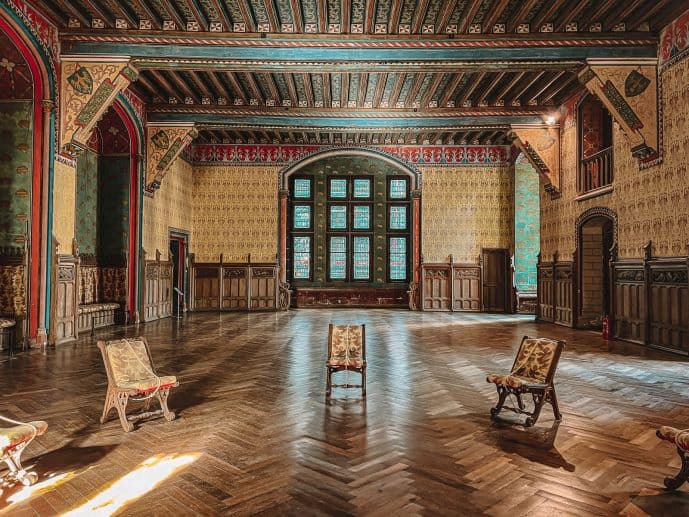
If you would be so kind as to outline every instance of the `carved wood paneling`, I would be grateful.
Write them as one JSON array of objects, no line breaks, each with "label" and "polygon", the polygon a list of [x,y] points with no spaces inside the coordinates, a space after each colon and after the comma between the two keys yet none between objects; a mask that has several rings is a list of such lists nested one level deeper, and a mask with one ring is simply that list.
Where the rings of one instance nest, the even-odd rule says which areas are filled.
[{"label": "carved wood paneling", "polygon": [[191,272],[193,291],[192,295],[193,303],[191,310],[197,311],[216,310],[228,311],[243,310],[277,310],[278,306],[279,277],[277,264],[262,264],[240,263],[227,264],[217,263],[193,263]]},{"label": "carved wood paneling", "polygon": [[646,315],[647,311],[646,302],[645,274],[643,261],[628,261],[626,262],[618,262],[613,265],[614,335],[617,338],[633,342],[644,343],[646,339]]},{"label": "carved wood paneling", "polygon": [[453,269],[452,309],[456,311],[481,311],[481,268],[478,266],[455,266]]},{"label": "carved wood paneling", "polygon": [[542,263],[538,265],[538,292],[537,315],[537,319],[548,322],[554,322],[553,284],[553,264],[549,263]]},{"label": "carved wood paneling", "polygon": [[681,259],[676,261],[653,261],[648,264],[650,290],[649,295],[649,338],[650,344],[683,352],[689,354],[689,301],[688,274],[686,260]]},{"label": "carved wood paneling", "polygon": [[422,308],[426,311],[450,311],[452,306],[451,299],[451,292],[452,272],[450,264],[422,264]]},{"label": "carved wood paneling", "polygon": [[572,303],[573,281],[573,265],[570,261],[565,263],[556,263],[554,269],[554,323],[568,326],[572,325],[573,306]]},{"label": "carved wood paneling", "polygon": [[153,260],[147,260],[144,265],[143,298],[143,321],[151,321],[163,318],[168,317],[172,314],[172,263]]},{"label": "carved wood paneling", "polygon": [[422,264],[422,309],[426,311],[482,311],[482,272],[479,264],[457,264],[449,262],[438,264]]},{"label": "carved wood paneling", "polygon": [[55,286],[54,316],[53,327],[56,344],[67,342],[76,339],[77,335],[77,262],[76,258],[70,255],[58,255],[57,260],[57,272]]}]

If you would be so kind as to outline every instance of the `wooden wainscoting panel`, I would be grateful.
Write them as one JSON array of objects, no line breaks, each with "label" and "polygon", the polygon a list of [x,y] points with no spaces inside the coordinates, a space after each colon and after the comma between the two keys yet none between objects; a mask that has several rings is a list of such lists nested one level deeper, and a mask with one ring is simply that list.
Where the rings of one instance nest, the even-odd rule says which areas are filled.
[{"label": "wooden wainscoting panel", "polygon": [[537,273],[538,275],[538,290],[537,313],[537,319],[548,322],[554,322],[553,283],[553,263],[542,263],[538,265]]},{"label": "wooden wainscoting panel", "polygon": [[158,319],[158,302],[159,295],[158,291],[159,287],[159,269],[157,261],[146,261],[145,267],[144,284],[144,294],[143,321],[152,321]]},{"label": "wooden wainscoting panel", "polygon": [[571,326],[573,322],[572,318],[573,312],[572,300],[573,284],[573,265],[570,261],[569,262],[556,263],[554,269],[554,322],[561,325]]},{"label": "wooden wainscoting panel", "polygon": [[221,268],[218,266],[195,266],[192,268],[193,290],[193,310],[201,311],[206,310],[218,310],[220,307],[220,274]]},{"label": "wooden wainscoting panel", "polygon": [[456,311],[481,311],[481,281],[481,268],[477,265],[453,265],[452,309]]},{"label": "wooden wainscoting panel", "polygon": [[58,255],[57,260],[57,273],[55,294],[54,327],[55,343],[57,344],[71,341],[77,338],[77,259],[70,255]]},{"label": "wooden wainscoting panel", "polygon": [[158,317],[161,318],[170,317],[172,314],[172,269],[173,267],[171,262],[161,262],[159,265],[159,273],[158,296],[157,304],[158,308]]},{"label": "wooden wainscoting panel", "polygon": [[681,259],[677,261],[654,261],[649,264],[650,277],[649,318],[650,333],[649,338],[650,344],[679,351],[685,353],[689,353],[689,322],[687,316],[689,312],[689,293],[686,261]]},{"label": "wooden wainscoting panel", "polygon": [[272,267],[250,267],[251,279],[250,290],[251,310],[274,310],[277,306],[277,266]]},{"label": "wooden wainscoting panel", "polygon": [[248,268],[241,266],[234,267],[223,267],[222,302],[221,306],[223,310],[244,310],[248,308]]},{"label": "wooden wainscoting panel", "polygon": [[451,291],[451,267],[449,263],[447,264],[422,264],[422,308],[426,311],[450,311],[452,306]]},{"label": "wooden wainscoting panel", "polygon": [[628,262],[624,263],[618,262],[613,265],[614,286],[613,290],[614,308],[614,337],[638,343],[644,343],[646,338],[646,295],[644,266],[642,262]]}]

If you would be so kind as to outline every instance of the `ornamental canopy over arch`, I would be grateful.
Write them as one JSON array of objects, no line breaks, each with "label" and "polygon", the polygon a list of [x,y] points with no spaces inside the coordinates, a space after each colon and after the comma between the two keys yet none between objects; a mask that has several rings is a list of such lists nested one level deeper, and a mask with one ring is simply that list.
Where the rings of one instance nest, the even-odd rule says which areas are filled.
[{"label": "ornamental canopy over arch", "polygon": [[321,149],[320,150],[284,167],[279,174],[279,188],[285,190],[289,177],[293,174],[299,171],[308,165],[326,158],[348,156],[366,157],[376,159],[390,164],[413,179],[413,189],[421,189],[421,172],[414,166],[401,160],[397,157],[375,149],[351,147]]}]

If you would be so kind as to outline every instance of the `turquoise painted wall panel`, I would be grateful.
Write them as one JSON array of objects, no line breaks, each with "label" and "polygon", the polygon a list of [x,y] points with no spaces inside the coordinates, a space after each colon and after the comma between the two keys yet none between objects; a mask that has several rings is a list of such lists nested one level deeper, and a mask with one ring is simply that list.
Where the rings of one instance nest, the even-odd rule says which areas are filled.
[{"label": "turquoise painted wall panel", "polygon": [[33,133],[32,101],[2,101],[0,105],[0,248],[12,248],[16,253],[23,249],[23,244],[27,234],[27,225],[30,215],[32,167]]},{"label": "turquoise painted wall panel", "polygon": [[96,255],[97,251],[98,191],[98,169],[99,155],[87,148],[77,159],[76,198],[76,222],[75,235],[80,255]]},{"label": "turquoise painted wall panel", "polygon": [[537,290],[537,256],[539,252],[540,235],[539,186],[539,175],[529,163],[522,163],[521,155],[515,166],[515,256],[514,260],[515,274],[515,285],[518,291],[531,290]]}]

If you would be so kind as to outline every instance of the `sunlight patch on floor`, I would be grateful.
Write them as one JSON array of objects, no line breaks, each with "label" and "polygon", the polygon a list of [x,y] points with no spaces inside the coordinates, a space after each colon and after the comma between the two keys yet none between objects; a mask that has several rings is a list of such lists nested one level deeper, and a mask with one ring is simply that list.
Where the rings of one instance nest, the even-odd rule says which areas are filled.
[{"label": "sunlight patch on floor", "polygon": [[52,490],[75,477],[76,473],[74,472],[68,472],[66,473],[56,474],[31,486],[24,487],[7,497],[8,506],[0,510],[0,513],[4,513],[13,507],[12,506],[25,501],[31,498]]}]

